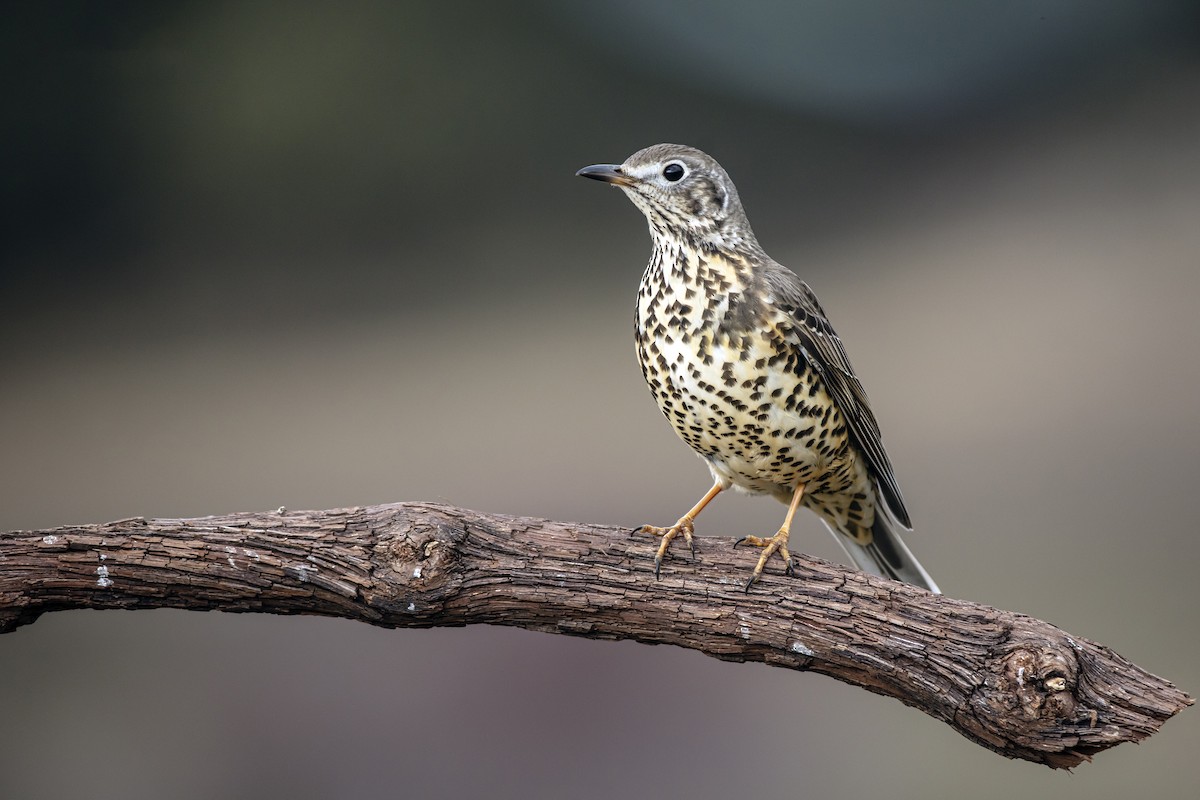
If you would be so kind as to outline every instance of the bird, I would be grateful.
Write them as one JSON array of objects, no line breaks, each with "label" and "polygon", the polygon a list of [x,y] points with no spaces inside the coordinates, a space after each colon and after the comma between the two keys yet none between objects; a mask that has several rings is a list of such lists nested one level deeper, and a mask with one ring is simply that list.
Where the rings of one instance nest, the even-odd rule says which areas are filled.
[{"label": "bird", "polygon": [[815,293],[794,273],[767,255],[753,232],[735,185],[720,164],[705,152],[689,146],[665,143],[641,149],[619,164],[593,164],[575,173],[621,189],[647,219],[653,249],[638,289],[635,320],[636,350],[645,380],[657,404],[678,435],[706,462],[714,483],[701,499],[671,526],[642,525],[633,532],[660,537],[654,564],[657,578],[671,543],[682,536],[695,558],[694,523],[697,516],[720,492],[732,489],[775,497],[788,506],[782,525],[772,537],[746,536],[734,543],[762,549],[744,590],[758,582],[772,554],[781,556],[788,576],[794,575],[788,543],[794,516],[801,505],[817,513],[860,571],[941,592],[900,536],[913,528],[866,392]]}]

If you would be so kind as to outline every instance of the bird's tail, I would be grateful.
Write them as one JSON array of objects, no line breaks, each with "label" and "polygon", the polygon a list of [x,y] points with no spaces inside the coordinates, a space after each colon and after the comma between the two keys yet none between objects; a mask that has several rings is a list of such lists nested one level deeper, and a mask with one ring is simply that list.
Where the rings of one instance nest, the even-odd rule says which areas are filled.
[{"label": "bird's tail", "polygon": [[869,544],[862,545],[847,536],[834,533],[835,537],[859,569],[872,574],[922,587],[936,594],[941,593],[937,585],[907,547],[900,535],[900,530],[906,530],[884,508],[882,503],[878,503],[872,530],[873,538]]}]

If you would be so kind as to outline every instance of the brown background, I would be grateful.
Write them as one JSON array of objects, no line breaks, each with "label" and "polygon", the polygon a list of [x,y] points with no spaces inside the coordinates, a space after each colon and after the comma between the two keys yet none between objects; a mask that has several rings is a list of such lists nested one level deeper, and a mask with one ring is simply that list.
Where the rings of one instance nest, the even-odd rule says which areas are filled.
[{"label": "brown background", "polygon": [[[616,3],[521,5],[119,3],[11,11],[4,28],[3,270],[0,274],[0,529],[287,507],[316,508],[427,498],[492,511],[631,525],[672,521],[707,488],[706,470],[669,431],[641,383],[632,348],[632,298],[650,245],[639,215],[620,194],[572,177],[573,170],[665,139],[706,148],[732,172],[764,246],[818,290],[870,391],[917,528],[909,542],[947,593],[1029,613],[1108,645],[1194,694],[1200,690],[1195,594],[1200,365],[1200,49],[1190,3],[1006,4],[1006,10],[890,11],[891,4],[742,6]],[[994,757],[917,712],[819,676],[715,661],[691,652],[490,628],[390,632],[340,620],[196,614],[57,613],[0,640],[0,796],[7,798],[143,798],[419,796],[570,797],[1172,797],[1195,791],[1200,715],[1192,708],[1142,747],[1123,747],[1068,775]],[[700,534],[771,533],[785,510],[769,499],[723,498],[700,519]],[[794,529],[797,550],[842,557],[809,514]]]}]

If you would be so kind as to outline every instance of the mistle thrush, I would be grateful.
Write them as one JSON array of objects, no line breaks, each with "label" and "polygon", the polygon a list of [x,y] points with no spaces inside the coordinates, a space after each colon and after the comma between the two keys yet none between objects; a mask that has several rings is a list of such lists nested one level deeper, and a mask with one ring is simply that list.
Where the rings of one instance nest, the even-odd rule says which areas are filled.
[{"label": "mistle thrush", "polygon": [[706,461],[715,482],[710,490],[674,526],[637,529],[661,537],[655,560],[656,576],[671,541],[680,535],[692,546],[694,517],[720,492],[731,487],[750,493],[770,494],[789,506],[781,527],[773,537],[748,536],[738,542],[764,548],[745,588],[757,581],[772,554],[779,553],[792,573],[787,541],[794,514],[801,504],[816,512],[861,570],[938,591],[934,582],[902,541],[898,531],[912,527],[866,394],[816,296],[804,282],[765,253],[753,233],[736,190],[726,171],[709,155],[688,146],[660,143],[633,154],[622,164],[598,164],[578,170],[578,175],[618,186],[647,218],[654,249],[640,284],[636,315],[636,343],[643,374],[655,400],[680,437]]}]

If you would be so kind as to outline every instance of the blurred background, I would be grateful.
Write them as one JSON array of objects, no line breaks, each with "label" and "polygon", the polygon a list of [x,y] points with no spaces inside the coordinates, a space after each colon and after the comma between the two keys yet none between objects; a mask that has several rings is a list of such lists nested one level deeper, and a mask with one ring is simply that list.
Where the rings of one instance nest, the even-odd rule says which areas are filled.
[{"label": "blurred background", "polygon": [[[0,531],[144,517],[433,499],[488,511],[634,526],[675,520],[708,486],[707,472],[661,418],[641,380],[631,344],[634,292],[651,246],[641,216],[622,195],[572,174],[662,140],[692,144],[715,154],[734,177],[764,247],[818,291],[869,389],[917,529],[908,542],[948,594],[1035,615],[1114,649],[1195,695],[1200,689],[1195,593],[1200,357],[1200,15],[1194,2],[804,3],[620,3],[325,3],[143,2],[7,4],[0,29],[2,261],[0,272]],[[58,612],[0,639],[0,796],[7,798],[332,798],[356,796],[948,798],[1194,796],[1200,712],[1188,710],[1142,747],[1122,746],[1070,775],[998,758],[916,711],[821,676],[717,661],[692,652],[491,628],[390,632],[343,620],[165,612]],[[700,534],[771,533],[785,509],[768,498],[722,497],[699,521]],[[796,549],[839,560],[843,556],[813,515],[793,529]]]}]

